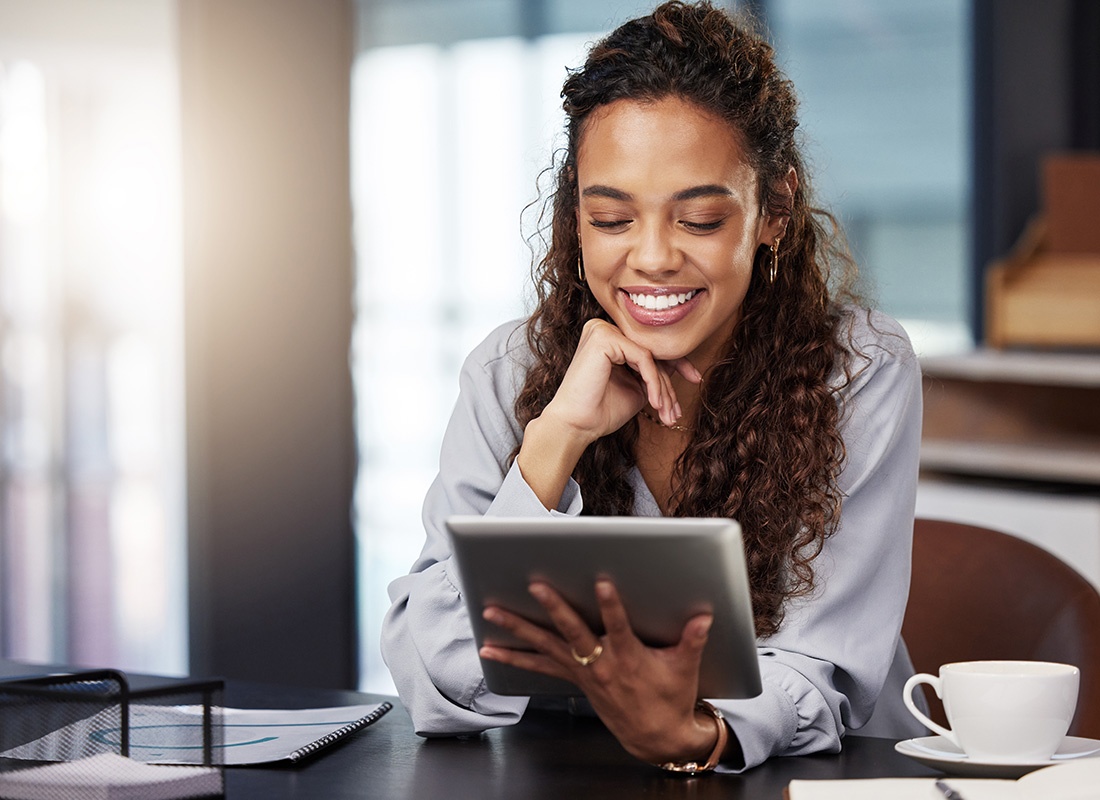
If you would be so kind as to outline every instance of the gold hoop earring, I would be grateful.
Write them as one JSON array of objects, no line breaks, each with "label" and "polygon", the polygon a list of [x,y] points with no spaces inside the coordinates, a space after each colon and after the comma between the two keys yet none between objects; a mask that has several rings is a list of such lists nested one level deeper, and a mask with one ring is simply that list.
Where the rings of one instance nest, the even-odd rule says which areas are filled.
[{"label": "gold hoop earring", "polygon": [[779,264],[778,249],[782,236],[777,236],[770,247],[772,257],[769,275],[769,283],[774,284],[777,276]]},{"label": "gold hoop earring", "polygon": [[577,263],[577,267],[578,275],[579,279],[582,284],[586,282],[584,270],[583,259],[583,253],[580,251],[578,251]]}]

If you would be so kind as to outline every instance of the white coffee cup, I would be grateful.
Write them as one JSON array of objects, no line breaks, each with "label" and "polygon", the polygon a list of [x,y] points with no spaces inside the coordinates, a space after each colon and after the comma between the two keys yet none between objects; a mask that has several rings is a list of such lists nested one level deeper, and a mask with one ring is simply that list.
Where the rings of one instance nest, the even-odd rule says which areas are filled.
[{"label": "white coffee cup", "polygon": [[[1078,668],[1067,664],[1026,661],[970,661],[940,666],[939,677],[923,673],[912,676],[905,684],[902,697],[909,711],[928,728],[956,745],[972,759],[991,762],[1041,763],[1049,760],[1065,737],[1076,707],[1080,674]],[[946,729],[931,720],[917,708],[912,699],[912,690],[921,683],[928,683],[942,700],[951,729]]]}]

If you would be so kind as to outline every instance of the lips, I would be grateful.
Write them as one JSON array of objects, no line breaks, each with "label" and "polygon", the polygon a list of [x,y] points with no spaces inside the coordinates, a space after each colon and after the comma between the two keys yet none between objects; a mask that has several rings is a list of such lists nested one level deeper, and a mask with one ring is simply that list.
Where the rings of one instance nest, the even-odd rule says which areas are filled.
[{"label": "lips", "polygon": [[640,324],[650,326],[660,326],[674,324],[689,315],[699,302],[704,290],[675,287],[624,287],[622,290],[623,304],[632,318]]}]

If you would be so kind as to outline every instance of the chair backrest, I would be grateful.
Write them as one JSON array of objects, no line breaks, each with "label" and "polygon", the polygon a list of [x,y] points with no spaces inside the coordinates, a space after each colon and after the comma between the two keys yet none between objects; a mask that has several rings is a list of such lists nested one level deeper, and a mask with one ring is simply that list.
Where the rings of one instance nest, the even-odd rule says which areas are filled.
[{"label": "chair backrest", "polygon": [[[1054,661],[1077,665],[1082,673],[1077,712],[1069,734],[1100,739],[1100,595],[1088,580],[1051,553],[1018,537],[985,528],[946,521],[916,519],[914,531],[912,583],[902,633],[917,671],[936,674],[940,665],[960,661],[993,659]],[[934,719],[946,725],[942,705],[930,690],[927,695]]]}]

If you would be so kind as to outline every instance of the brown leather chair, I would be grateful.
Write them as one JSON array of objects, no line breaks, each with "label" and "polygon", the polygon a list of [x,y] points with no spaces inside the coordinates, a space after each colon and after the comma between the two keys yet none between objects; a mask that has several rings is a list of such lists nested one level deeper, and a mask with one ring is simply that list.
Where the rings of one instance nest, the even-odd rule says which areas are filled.
[{"label": "brown leather chair", "polygon": [[[1074,664],[1081,670],[1080,694],[1070,735],[1100,738],[1100,595],[1088,580],[1051,553],[1017,537],[989,529],[954,522],[916,519],[914,531],[912,583],[902,632],[917,672],[937,673],[940,665],[960,661],[993,659],[1053,661]],[[926,692],[934,720],[947,725],[942,706],[929,687]]]}]

